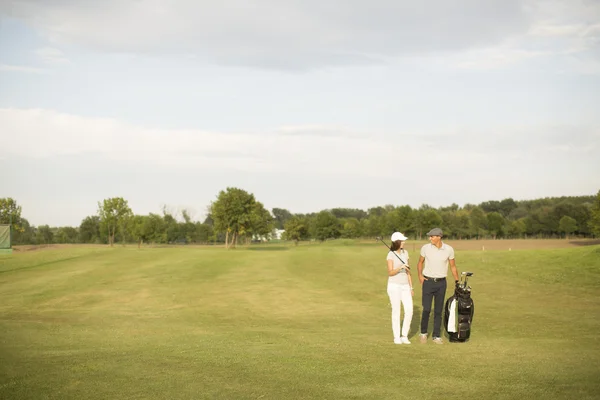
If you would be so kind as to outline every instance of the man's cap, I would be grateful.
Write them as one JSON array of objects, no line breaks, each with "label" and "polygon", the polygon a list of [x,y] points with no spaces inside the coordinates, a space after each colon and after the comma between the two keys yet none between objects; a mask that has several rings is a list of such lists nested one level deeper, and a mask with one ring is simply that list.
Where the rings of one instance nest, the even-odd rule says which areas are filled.
[{"label": "man's cap", "polygon": [[443,236],[443,231],[439,228],[433,228],[433,229],[429,231],[426,235],[429,236]]},{"label": "man's cap", "polygon": [[391,241],[394,242],[399,240],[402,241],[408,240],[406,239],[408,238],[401,233],[399,232],[394,232],[391,237]]}]

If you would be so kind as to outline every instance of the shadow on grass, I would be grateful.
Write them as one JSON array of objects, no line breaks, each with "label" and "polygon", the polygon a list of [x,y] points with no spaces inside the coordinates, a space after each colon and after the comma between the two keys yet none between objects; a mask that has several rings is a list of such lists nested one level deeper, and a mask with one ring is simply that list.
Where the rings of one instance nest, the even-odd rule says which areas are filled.
[{"label": "shadow on grass", "polygon": [[262,247],[248,247],[247,250],[252,251],[284,251],[289,250],[289,247],[285,246],[266,246]]}]

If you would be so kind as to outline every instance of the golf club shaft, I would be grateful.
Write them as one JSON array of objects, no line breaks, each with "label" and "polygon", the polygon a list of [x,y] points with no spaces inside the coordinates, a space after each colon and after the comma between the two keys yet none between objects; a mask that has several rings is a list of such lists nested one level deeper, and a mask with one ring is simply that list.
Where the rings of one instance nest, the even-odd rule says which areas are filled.
[{"label": "golf club shaft", "polygon": [[400,257],[397,253],[391,250],[391,247],[390,247],[385,243],[381,237],[378,237],[378,240],[382,242],[391,252],[395,254],[398,259],[404,264],[406,269],[409,270],[410,270],[410,268]]}]

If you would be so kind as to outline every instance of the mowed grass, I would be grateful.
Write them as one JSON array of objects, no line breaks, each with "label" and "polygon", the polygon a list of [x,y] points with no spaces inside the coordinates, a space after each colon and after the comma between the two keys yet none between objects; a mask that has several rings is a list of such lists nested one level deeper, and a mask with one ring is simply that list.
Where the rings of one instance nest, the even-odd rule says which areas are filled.
[{"label": "mowed grass", "polygon": [[[457,267],[476,273],[470,280],[476,309],[471,342],[419,345],[417,336],[421,310],[420,291],[417,283],[410,345],[393,345],[391,331],[384,246],[344,242],[340,244],[259,246],[229,250],[210,247],[200,248],[73,247],[0,256],[0,399],[330,399],[512,399],[517,398],[598,399],[600,368],[600,246],[560,249],[505,251],[457,251]],[[411,251],[415,283],[418,251]]]}]

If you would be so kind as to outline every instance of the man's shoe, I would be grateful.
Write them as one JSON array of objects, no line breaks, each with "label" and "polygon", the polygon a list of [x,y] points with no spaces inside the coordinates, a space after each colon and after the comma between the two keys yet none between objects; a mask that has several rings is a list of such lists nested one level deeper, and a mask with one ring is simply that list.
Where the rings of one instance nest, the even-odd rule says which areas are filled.
[{"label": "man's shoe", "polygon": [[403,340],[402,342],[401,338],[395,338],[394,341],[395,344],[403,344]]},{"label": "man's shoe", "polygon": [[441,338],[439,337],[435,337],[434,339],[433,337],[433,342],[436,344],[443,344],[443,342]]},{"label": "man's shoe", "polygon": [[411,343],[407,337],[401,337],[400,339],[403,344],[411,344]]},{"label": "man's shoe", "polygon": [[427,334],[420,334],[419,337],[420,339],[420,343],[424,343],[423,344],[427,342]]}]

